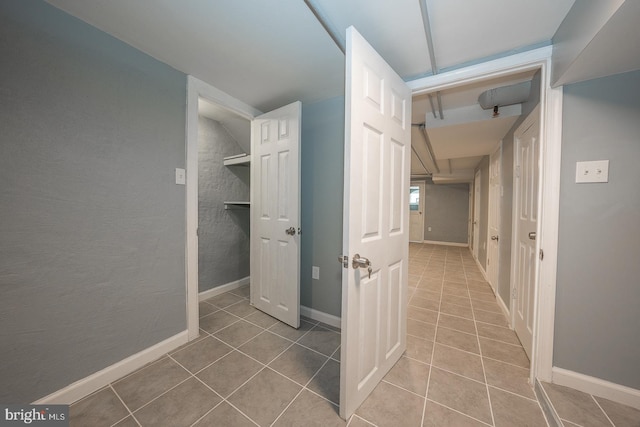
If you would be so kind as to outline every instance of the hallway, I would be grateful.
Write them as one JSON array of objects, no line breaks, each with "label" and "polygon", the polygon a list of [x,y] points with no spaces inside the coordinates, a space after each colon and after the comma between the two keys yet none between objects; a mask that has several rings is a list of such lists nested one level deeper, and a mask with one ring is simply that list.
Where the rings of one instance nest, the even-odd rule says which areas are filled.
[{"label": "hallway", "polygon": [[[248,302],[248,286],[212,298],[200,304],[201,337],[71,406],[72,426],[302,426],[347,426],[338,416],[340,343],[339,331],[305,318],[297,331],[251,307]],[[405,354],[348,422],[351,427],[371,426],[546,426],[547,422],[528,382],[529,362],[514,332],[510,330],[489,286],[483,279],[468,249],[410,243],[408,327],[407,350]],[[572,401],[565,400],[560,409],[571,416]]]}]

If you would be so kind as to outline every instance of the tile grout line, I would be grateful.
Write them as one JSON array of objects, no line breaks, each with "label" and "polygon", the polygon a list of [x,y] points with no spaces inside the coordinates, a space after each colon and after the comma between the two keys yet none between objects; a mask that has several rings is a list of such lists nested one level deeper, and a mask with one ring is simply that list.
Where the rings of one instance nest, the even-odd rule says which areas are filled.
[{"label": "tile grout line", "polygon": [[[132,418],[138,425],[139,426],[141,426],[141,424],[134,415],[133,413],[128,406],[121,397],[112,386],[112,383],[109,383],[108,386],[127,410]],[[128,417],[129,416],[126,416],[114,424],[112,425],[115,425]]]},{"label": "tile grout line", "polygon": [[606,412],[602,407],[594,396],[590,394],[590,396],[595,403],[605,416],[610,423],[611,423],[612,427],[615,427],[615,425]]},{"label": "tile grout line", "polygon": [[444,407],[452,411],[479,422],[487,426],[492,426],[484,421],[478,419],[461,411],[454,408],[448,406],[444,404],[431,399],[427,398],[428,401]]}]

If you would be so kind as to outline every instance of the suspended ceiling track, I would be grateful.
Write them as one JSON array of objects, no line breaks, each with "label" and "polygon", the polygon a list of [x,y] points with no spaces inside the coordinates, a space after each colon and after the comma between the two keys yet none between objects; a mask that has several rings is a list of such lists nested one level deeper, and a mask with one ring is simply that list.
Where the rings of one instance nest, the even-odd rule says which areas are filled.
[{"label": "suspended ceiling track", "polygon": [[[433,75],[435,75],[439,73],[438,67],[436,61],[433,40],[426,0],[419,0],[421,12],[430,60]],[[436,92],[437,97],[438,109],[440,119],[444,119],[441,95],[440,91]],[[436,114],[431,94],[428,95],[430,101],[434,118],[437,117]]]},{"label": "suspended ceiling track", "polygon": [[418,125],[420,130],[427,149],[427,152],[435,169],[437,173],[440,173],[440,170],[436,161],[435,156],[433,152],[432,146],[424,123]]},{"label": "suspended ceiling track", "polygon": [[345,54],[346,50],[346,44],[344,40],[339,33],[331,23],[328,18],[314,0],[304,0],[305,3],[310,10],[314,15],[318,21],[323,27],[328,34],[343,54]]}]

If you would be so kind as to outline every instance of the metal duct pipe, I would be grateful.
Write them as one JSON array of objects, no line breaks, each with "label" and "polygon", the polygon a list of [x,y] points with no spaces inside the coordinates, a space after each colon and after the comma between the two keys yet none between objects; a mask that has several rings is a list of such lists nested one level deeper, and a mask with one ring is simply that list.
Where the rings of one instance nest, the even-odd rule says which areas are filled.
[{"label": "metal duct pipe", "polygon": [[430,140],[427,133],[425,124],[420,124],[422,125],[419,125],[421,132],[421,134],[423,138],[426,145],[429,156],[432,162],[437,173],[440,173],[440,170],[437,164],[430,141]]},{"label": "metal duct pipe", "polygon": [[427,174],[431,175],[432,174],[429,170],[425,165],[420,156],[412,145],[411,147],[413,152],[414,152],[421,165]]},{"label": "metal duct pipe", "polygon": [[531,88],[531,81],[490,89],[480,94],[478,98],[478,102],[483,109],[491,109],[497,106],[498,107],[522,103],[529,99]]},{"label": "metal duct pipe", "polygon": [[[422,18],[428,50],[433,75],[439,74],[439,70],[436,61],[429,15],[426,0],[419,0]],[[437,95],[438,108],[440,119],[444,119],[442,103],[440,92],[439,91],[435,94]],[[429,96],[433,113],[436,118],[435,109],[431,97]]]}]

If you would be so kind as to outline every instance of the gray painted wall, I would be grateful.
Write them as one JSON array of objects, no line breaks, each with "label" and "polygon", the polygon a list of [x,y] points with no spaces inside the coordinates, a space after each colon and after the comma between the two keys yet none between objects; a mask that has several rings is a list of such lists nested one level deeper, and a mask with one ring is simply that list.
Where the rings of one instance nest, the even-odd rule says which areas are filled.
[{"label": "gray painted wall", "polygon": [[514,145],[514,133],[521,124],[539,103],[540,97],[541,72],[537,71],[532,80],[531,90],[529,100],[522,104],[522,114],[516,121],[512,127],[503,139],[501,160],[503,195],[502,195],[500,216],[501,216],[499,248],[500,254],[500,264],[498,282],[498,294],[509,309],[511,301],[510,294],[511,251],[512,229],[513,187]]},{"label": "gray painted wall", "polygon": [[430,178],[425,181],[425,214],[424,239],[432,241],[455,243],[468,243],[469,197],[469,184],[434,184]]},{"label": "gray painted wall", "polygon": [[487,240],[488,220],[488,207],[489,185],[489,156],[485,156],[480,163],[476,170],[480,169],[481,173],[480,216],[480,231],[478,253],[479,261],[485,271],[486,271]]},{"label": "gray painted wall", "polygon": [[[301,305],[306,306],[336,316],[341,316],[341,291],[342,269],[337,260],[342,251],[343,180],[344,150],[344,97],[339,97],[325,101],[304,105],[302,110],[301,183],[302,234],[301,239]],[[311,266],[320,266],[320,280],[311,279]]]},{"label": "gray painted wall", "polygon": [[0,274],[0,343],[1,402],[32,402],[186,329],[185,264],[185,186],[175,185],[174,168],[185,166],[185,117],[186,77],[181,73],[41,1],[0,1],[0,57],[4,58],[0,71]]},{"label": "gray painted wall", "polygon": [[249,276],[250,272],[250,217],[248,208],[225,210],[223,201],[248,201],[250,197],[250,167],[237,165],[228,167],[223,165],[224,157],[243,153],[243,150],[229,133],[219,122],[201,116],[199,120],[198,163],[198,234],[199,293]]},{"label": "gray painted wall", "polygon": [[[563,113],[563,130],[557,289],[554,347],[554,366],[577,372],[640,390],[640,342],[638,331],[640,323],[640,269],[638,245],[640,241],[640,169],[637,164],[640,156],[640,72],[633,72],[566,86],[564,90]],[[606,160],[610,160],[608,184],[575,184],[576,161]]]}]

